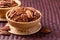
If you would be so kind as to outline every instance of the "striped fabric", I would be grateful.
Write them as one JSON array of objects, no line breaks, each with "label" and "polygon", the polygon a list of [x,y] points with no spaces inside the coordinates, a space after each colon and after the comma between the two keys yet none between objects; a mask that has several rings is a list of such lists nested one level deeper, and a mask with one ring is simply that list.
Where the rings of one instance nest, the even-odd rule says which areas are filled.
[{"label": "striped fabric", "polygon": [[[28,36],[19,36],[11,34],[10,36],[6,36],[0,35],[0,40],[60,40],[60,0],[19,0],[22,2],[22,6],[23,6],[27,7],[25,6],[33,7],[39,10],[42,14],[42,20],[41,21],[42,27],[47,27],[51,29],[53,31],[49,34],[45,34],[47,35],[42,34],[41,35],[39,31],[38,33]],[[4,26],[5,24],[5,22],[0,22],[0,27]]]}]

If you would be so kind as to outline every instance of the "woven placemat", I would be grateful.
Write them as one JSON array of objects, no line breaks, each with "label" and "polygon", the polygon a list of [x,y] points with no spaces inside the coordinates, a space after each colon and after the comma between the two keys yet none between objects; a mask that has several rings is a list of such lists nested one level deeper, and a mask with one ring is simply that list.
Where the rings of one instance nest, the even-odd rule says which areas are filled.
[{"label": "woven placemat", "polygon": [[[43,27],[47,27],[51,29],[53,31],[49,34],[47,34],[43,35],[45,34],[40,34],[40,32],[37,33],[32,35],[26,36],[19,36],[11,34],[10,36],[6,36],[0,35],[0,40],[60,40],[60,0],[19,0],[22,2],[22,6],[26,6],[33,7],[39,10],[39,12],[40,10],[42,14],[42,18],[41,23]],[[2,27],[7,23],[4,22],[0,22],[0,27]]]}]

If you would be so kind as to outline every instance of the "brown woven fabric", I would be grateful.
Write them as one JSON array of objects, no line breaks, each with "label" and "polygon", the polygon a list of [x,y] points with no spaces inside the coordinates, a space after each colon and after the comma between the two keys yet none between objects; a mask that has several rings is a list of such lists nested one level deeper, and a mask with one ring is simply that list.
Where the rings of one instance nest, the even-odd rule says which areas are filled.
[{"label": "brown woven fabric", "polygon": [[[37,33],[32,35],[26,36],[19,36],[11,34],[10,36],[6,36],[0,35],[0,40],[60,40],[60,0],[19,0],[22,2],[22,6],[26,6],[33,7],[39,10],[39,12],[40,10],[42,14],[42,18],[41,23],[43,27],[47,27],[51,29],[53,31],[49,34],[40,34],[40,32]],[[0,27],[4,26],[5,24],[5,22],[0,22]]]}]

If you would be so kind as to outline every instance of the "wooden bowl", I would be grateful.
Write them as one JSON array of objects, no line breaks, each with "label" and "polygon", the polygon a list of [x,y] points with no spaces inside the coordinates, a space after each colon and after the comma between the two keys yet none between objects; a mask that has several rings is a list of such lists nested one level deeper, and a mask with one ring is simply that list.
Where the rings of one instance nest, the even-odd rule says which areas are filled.
[{"label": "wooden bowl", "polygon": [[[8,13],[11,11],[9,10],[6,14],[6,18],[8,22],[10,27],[10,31],[9,32],[14,34],[21,35],[28,35],[33,34],[39,31],[41,28],[40,19],[41,21],[41,13],[37,10],[36,10],[40,15],[40,16],[37,20],[29,22],[17,22],[12,20],[8,18]],[[25,7],[29,9],[33,9],[35,8],[29,7]],[[19,8],[21,8],[20,6]]]}]

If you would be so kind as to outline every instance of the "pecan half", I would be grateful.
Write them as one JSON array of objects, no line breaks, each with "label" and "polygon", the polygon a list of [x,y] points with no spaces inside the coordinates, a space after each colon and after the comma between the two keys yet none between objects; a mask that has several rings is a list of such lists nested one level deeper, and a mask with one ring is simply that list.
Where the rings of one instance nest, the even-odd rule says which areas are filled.
[{"label": "pecan half", "polygon": [[1,30],[6,31],[10,30],[9,26],[5,26],[1,28]]},{"label": "pecan half", "polygon": [[48,28],[42,28],[41,31],[42,33],[46,33],[46,34],[51,32],[52,31]]},{"label": "pecan half", "polygon": [[27,13],[28,18],[33,18],[33,14],[30,10],[26,10],[26,15]]},{"label": "pecan half", "polygon": [[12,34],[7,31],[4,31],[0,30],[0,35],[9,35]]}]

